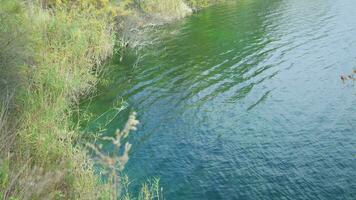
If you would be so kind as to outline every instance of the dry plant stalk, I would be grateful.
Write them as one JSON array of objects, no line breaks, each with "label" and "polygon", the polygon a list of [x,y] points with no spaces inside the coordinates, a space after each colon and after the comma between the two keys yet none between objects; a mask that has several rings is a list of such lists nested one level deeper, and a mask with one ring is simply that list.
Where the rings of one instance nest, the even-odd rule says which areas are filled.
[{"label": "dry plant stalk", "polygon": [[[125,142],[123,149],[123,153],[120,155],[115,154],[111,155],[107,155],[103,153],[100,146],[98,147],[88,143],[88,147],[94,151],[97,157],[97,161],[99,165],[103,168],[103,174],[107,177],[109,182],[111,183],[112,189],[111,199],[117,199],[120,197],[121,189],[120,182],[120,178],[119,174],[123,170],[129,159],[129,155],[128,155],[132,145],[128,142]],[[115,133],[115,137],[103,137],[103,140],[109,141],[115,146],[114,152],[119,152],[123,144],[122,140],[127,138],[130,132],[137,130],[136,126],[140,123],[136,118],[137,112],[132,112],[122,131],[118,129]]]}]

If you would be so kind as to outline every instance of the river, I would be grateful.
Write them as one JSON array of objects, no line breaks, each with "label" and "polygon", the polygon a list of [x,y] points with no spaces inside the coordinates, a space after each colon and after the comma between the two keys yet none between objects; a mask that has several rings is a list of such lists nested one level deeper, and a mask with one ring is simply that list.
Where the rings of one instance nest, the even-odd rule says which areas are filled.
[{"label": "river", "polygon": [[[92,108],[97,114],[110,108],[114,102],[124,100],[129,105],[127,110],[136,110],[141,123],[129,139],[133,146],[125,172],[130,176],[132,187],[137,189],[148,177],[159,177],[165,198],[174,200],[225,199],[257,200],[262,199],[356,199],[356,88],[350,80],[344,83],[340,80],[340,74],[350,74],[356,67],[356,0],[240,0],[235,2],[213,6],[178,22],[164,26],[156,35],[158,42],[142,51],[140,62],[134,67],[129,58],[122,64],[116,64],[113,82],[100,91],[100,96],[94,99]],[[124,117],[119,116],[109,125],[108,134],[121,125]]]}]

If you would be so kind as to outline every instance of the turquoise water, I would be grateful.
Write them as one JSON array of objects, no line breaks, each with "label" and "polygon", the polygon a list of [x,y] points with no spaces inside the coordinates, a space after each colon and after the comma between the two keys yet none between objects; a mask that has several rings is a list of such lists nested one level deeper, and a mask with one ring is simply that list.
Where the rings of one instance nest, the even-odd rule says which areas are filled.
[{"label": "turquoise water", "polygon": [[[131,186],[137,189],[148,177],[160,177],[165,199],[241,199],[245,200],[272,199],[356,199],[356,86],[350,81],[343,84],[339,76],[353,71],[356,67],[356,1],[348,0],[268,0],[242,0],[237,2],[214,6],[176,23],[165,26],[155,34],[158,42],[142,51],[139,65],[132,66],[133,58],[124,60],[126,64],[117,64],[112,74],[115,82],[101,91],[100,96],[93,100],[95,113],[105,112],[116,101],[125,100],[130,107],[122,115],[131,110],[137,111],[141,123],[138,131],[131,135],[129,139],[133,145],[126,171],[132,181]],[[121,125],[124,117],[119,117],[110,124],[108,133]]]}]

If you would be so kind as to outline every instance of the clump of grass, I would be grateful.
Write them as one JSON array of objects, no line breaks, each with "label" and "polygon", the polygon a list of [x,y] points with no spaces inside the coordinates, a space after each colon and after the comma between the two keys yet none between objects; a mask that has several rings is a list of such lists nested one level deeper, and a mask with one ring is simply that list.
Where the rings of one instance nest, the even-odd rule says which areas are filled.
[{"label": "clump of grass", "polygon": [[159,0],[143,0],[141,4],[142,9],[147,13],[153,15],[153,16],[158,18],[162,18],[166,20],[170,20],[182,18],[192,13],[191,9],[184,1],[180,0],[163,0],[165,1]]},{"label": "clump of grass", "polygon": [[143,0],[140,4],[141,8],[147,13],[159,18],[162,18],[166,20],[172,20],[182,18],[186,16],[191,14],[193,10],[196,10],[222,1],[224,0]]},{"label": "clump of grass", "polygon": [[20,82],[19,77],[20,79],[19,73],[20,69],[24,64],[26,62],[30,62],[29,58],[31,54],[30,49],[28,43],[29,38],[28,37],[29,26],[26,22],[26,18],[23,7],[16,1],[0,0],[0,22],[1,26],[0,33],[0,91],[2,94],[6,94],[8,88],[12,88],[16,86]]},{"label": "clump of grass", "polygon": [[155,179],[147,181],[147,182],[143,184],[139,194],[138,200],[150,200],[152,199],[157,200],[162,200],[164,199],[163,192],[162,193],[163,189],[160,186],[160,180],[156,178]]},{"label": "clump of grass", "polygon": [[[9,121],[9,112],[11,101],[14,95],[7,90],[2,93],[3,94],[0,98],[0,139],[1,143],[0,148],[0,153],[1,157],[0,158],[5,156],[7,156],[3,154],[6,152],[10,152],[14,143],[15,135],[11,133],[13,132],[13,131]],[[11,123],[14,124],[15,122]]]}]

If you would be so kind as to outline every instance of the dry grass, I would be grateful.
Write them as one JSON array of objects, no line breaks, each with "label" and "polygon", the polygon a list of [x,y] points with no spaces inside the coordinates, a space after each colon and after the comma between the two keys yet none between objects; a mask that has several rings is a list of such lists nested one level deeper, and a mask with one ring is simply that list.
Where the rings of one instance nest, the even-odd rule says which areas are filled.
[{"label": "dry grass", "polygon": [[[0,153],[2,154],[5,152],[10,152],[12,149],[14,142],[15,136],[11,127],[10,128],[9,117],[9,110],[11,101],[13,97],[13,94],[8,91],[4,89],[2,98],[1,96],[0,99],[0,139],[1,143],[0,148]],[[7,155],[3,155],[1,156],[5,156]]]},{"label": "dry grass", "polygon": [[[37,2],[29,2],[25,4],[20,1],[1,0],[0,9],[0,18],[4,28],[1,33],[9,39],[0,40],[0,45],[12,47],[11,54],[2,51],[0,57],[5,58],[1,64],[1,69],[12,69],[11,74],[7,70],[1,71],[1,77],[11,80],[10,75],[15,74],[20,76],[22,81],[16,83],[16,94],[13,101],[8,98],[2,100],[1,111],[1,147],[1,195],[5,199],[51,199],[55,197],[62,199],[97,199],[109,192],[104,185],[99,184],[100,180],[94,173],[93,164],[88,157],[85,150],[79,146],[74,146],[73,141],[79,136],[78,127],[73,127],[70,120],[71,109],[81,97],[93,91],[100,69],[100,65],[103,60],[110,56],[113,48],[113,37],[111,20],[103,15],[96,14],[76,7],[70,9],[62,7],[49,10],[43,9]],[[30,59],[22,59],[21,55],[30,55]],[[10,125],[16,125],[16,129],[9,129]],[[30,47],[31,51],[26,48],[21,48],[22,45]],[[8,112],[11,104],[11,113]]]},{"label": "dry grass", "polygon": [[180,0],[163,0],[165,1],[159,0],[143,0],[141,4],[142,9],[147,13],[155,17],[169,21],[176,19],[182,18],[192,13],[192,10],[184,1]]}]

